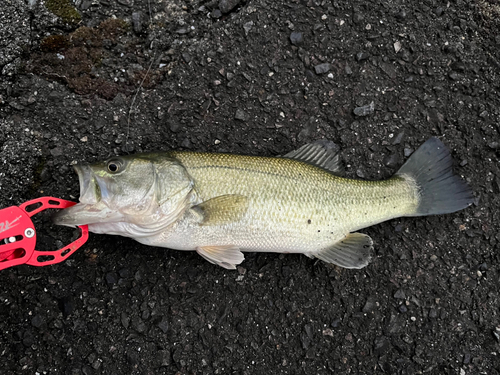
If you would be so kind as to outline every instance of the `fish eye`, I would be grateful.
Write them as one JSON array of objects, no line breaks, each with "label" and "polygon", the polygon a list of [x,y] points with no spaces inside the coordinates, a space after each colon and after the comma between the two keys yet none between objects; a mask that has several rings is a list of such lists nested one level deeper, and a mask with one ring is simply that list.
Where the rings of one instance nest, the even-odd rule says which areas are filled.
[{"label": "fish eye", "polygon": [[119,161],[113,160],[108,162],[107,167],[108,171],[112,173],[116,173],[120,171],[121,167],[121,163]]}]

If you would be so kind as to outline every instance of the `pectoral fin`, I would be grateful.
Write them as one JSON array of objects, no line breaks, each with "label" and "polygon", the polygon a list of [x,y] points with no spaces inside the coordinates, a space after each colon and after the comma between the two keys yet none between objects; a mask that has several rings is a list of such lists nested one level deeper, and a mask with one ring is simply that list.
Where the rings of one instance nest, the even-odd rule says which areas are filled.
[{"label": "pectoral fin", "polygon": [[236,265],[241,263],[244,259],[244,256],[237,246],[227,245],[225,246],[209,246],[199,247],[196,249],[197,253],[211,263],[216,264],[224,268],[229,269],[236,269]]},{"label": "pectoral fin", "polygon": [[204,226],[211,225],[219,225],[238,221],[246,214],[248,207],[248,197],[241,195],[234,194],[230,195],[224,195],[213,198],[201,203],[191,209],[202,215],[202,220],[200,224]]},{"label": "pectoral fin", "polygon": [[329,248],[322,250],[313,256],[328,263],[332,263],[344,268],[355,269],[359,269],[368,265],[372,259],[373,243],[372,239],[367,235],[359,233],[349,233],[346,237]]}]

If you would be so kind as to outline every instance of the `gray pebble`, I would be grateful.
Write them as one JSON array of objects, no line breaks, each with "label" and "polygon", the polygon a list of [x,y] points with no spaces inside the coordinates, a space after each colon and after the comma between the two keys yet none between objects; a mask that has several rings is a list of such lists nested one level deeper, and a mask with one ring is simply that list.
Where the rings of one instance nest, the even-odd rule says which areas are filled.
[{"label": "gray pebble", "polygon": [[211,12],[210,16],[215,19],[217,19],[221,17],[222,17],[222,13],[219,9],[215,9]]},{"label": "gray pebble", "polygon": [[228,13],[240,3],[240,0],[220,0],[219,3],[219,8],[222,13]]},{"label": "gray pebble", "polygon": [[403,138],[404,134],[404,132],[400,132],[394,139],[393,144],[394,145],[400,144]]},{"label": "gray pebble", "polygon": [[319,64],[314,67],[316,74],[322,74],[326,73],[330,70],[331,66],[331,64],[327,63],[321,63],[323,64]]},{"label": "gray pebble", "polygon": [[38,314],[34,316],[31,321],[32,326],[39,328],[43,325],[44,321],[43,317],[39,314]]},{"label": "gray pebble", "polygon": [[163,333],[167,333],[169,326],[168,322],[164,317],[159,324],[158,322],[158,326],[162,331]]},{"label": "gray pebble", "polygon": [[290,35],[290,40],[293,45],[298,46],[302,44],[303,42],[303,33],[301,32],[293,31]]},{"label": "gray pebble", "polygon": [[142,12],[138,11],[139,12],[133,12],[131,17],[132,21],[133,29],[135,33],[140,34],[142,30]]},{"label": "gray pebble", "polygon": [[182,53],[182,57],[185,62],[188,63],[192,60],[192,59],[189,53]]},{"label": "gray pebble", "polygon": [[400,10],[395,16],[398,21],[404,20],[406,18],[406,14],[407,15],[405,10]]},{"label": "gray pebble", "polygon": [[376,355],[380,355],[388,351],[391,347],[390,342],[388,338],[384,336],[380,336],[376,338],[375,337],[374,346],[374,351]]},{"label": "gray pebble", "polygon": [[243,26],[245,33],[245,35],[249,35],[248,34],[254,24],[253,20],[248,22],[243,25]]},{"label": "gray pebble", "polygon": [[405,299],[406,297],[406,296],[403,290],[401,289],[399,289],[395,292],[394,297],[394,298],[399,299]]},{"label": "gray pebble", "polygon": [[138,317],[133,317],[131,321],[132,324],[132,328],[136,330],[138,333],[142,333],[146,331],[147,327],[143,320]]},{"label": "gray pebble", "polygon": [[237,109],[235,114],[235,118],[236,120],[245,121],[248,119],[248,116],[246,112],[241,109]]},{"label": "gray pebble", "polygon": [[366,52],[360,52],[356,54],[356,59],[358,62],[363,61],[369,58],[370,56],[370,54]]},{"label": "gray pebble", "polygon": [[383,160],[384,165],[390,168],[393,168],[399,165],[399,158],[397,154],[392,154],[387,156],[386,155]]},{"label": "gray pebble", "polygon": [[357,116],[363,117],[372,114],[374,111],[374,103],[373,101],[368,105],[363,106],[359,107],[356,107],[353,112]]},{"label": "gray pebble", "polygon": [[434,11],[435,15],[439,17],[443,15],[444,13],[444,8],[440,7],[436,8]]}]

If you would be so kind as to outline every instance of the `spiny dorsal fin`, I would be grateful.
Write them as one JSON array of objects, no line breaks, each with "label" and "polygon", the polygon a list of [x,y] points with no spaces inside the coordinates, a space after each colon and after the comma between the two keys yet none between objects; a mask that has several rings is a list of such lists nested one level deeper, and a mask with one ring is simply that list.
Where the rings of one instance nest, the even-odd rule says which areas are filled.
[{"label": "spiny dorsal fin", "polygon": [[197,253],[212,264],[216,264],[224,268],[229,269],[236,269],[236,265],[244,261],[244,256],[238,247],[230,245],[226,245],[224,246],[205,246],[196,248]]},{"label": "spiny dorsal fin", "polygon": [[333,142],[325,140],[321,140],[308,144],[304,145],[298,149],[287,154],[283,157],[301,161],[323,168],[339,176],[343,171],[340,164],[340,160],[338,152],[338,146]]},{"label": "spiny dorsal fin", "polygon": [[368,265],[372,259],[373,243],[372,239],[367,235],[359,233],[349,233],[346,237],[329,248],[325,249],[314,255],[315,257],[328,263],[332,263],[344,268],[355,269],[359,269]]},{"label": "spiny dorsal fin", "polygon": [[203,219],[200,224],[204,226],[213,225],[219,225],[239,221],[245,214],[248,208],[248,197],[241,195],[234,194],[230,195],[224,195],[212,198],[193,207],[192,209],[201,214]]}]

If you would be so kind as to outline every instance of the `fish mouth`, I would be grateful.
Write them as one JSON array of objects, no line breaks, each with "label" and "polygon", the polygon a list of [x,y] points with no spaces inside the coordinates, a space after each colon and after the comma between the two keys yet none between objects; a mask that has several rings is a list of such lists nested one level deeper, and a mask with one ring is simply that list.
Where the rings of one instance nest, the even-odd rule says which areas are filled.
[{"label": "fish mouth", "polygon": [[83,225],[107,222],[116,222],[122,219],[124,216],[115,210],[110,209],[102,199],[103,193],[106,197],[108,193],[105,183],[99,183],[98,179],[89,165],[75,165],[74,168],[79,177],[80,193],[79,203],[75,205],[60,211],[54,215],[52,219],[54,224],[72,227]]}]

